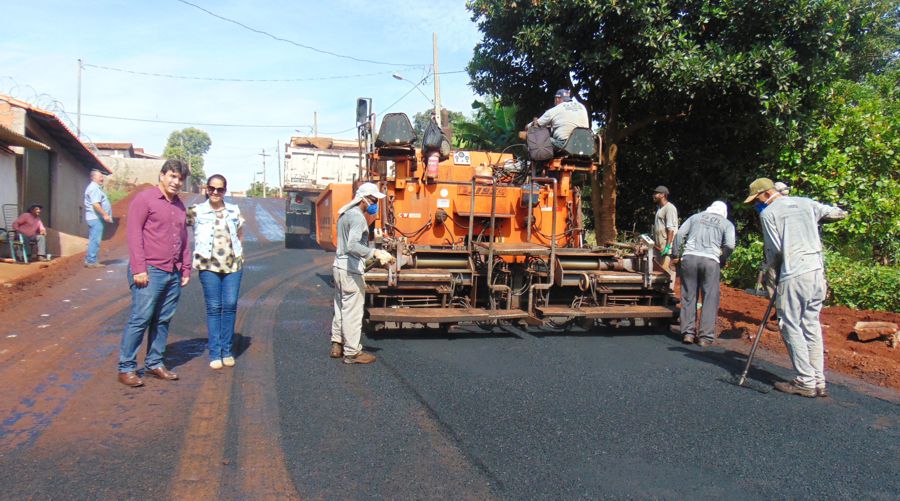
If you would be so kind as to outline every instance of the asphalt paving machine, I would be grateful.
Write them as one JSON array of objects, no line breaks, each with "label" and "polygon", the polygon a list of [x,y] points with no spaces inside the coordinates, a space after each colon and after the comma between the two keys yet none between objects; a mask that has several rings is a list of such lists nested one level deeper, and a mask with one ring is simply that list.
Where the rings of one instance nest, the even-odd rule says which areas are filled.
[{"label": "asphalt paving machine", "polygon": [[366,329],[468,323],[486,327],[499,324],[516,324],[562,328],[576,323],[585,328],[639,318],[647,323],[670,323],[676,313],[670,275],[653,260],[652,241],[642,236],[635,241],[588,247],[582,222],[581,188],[598,167],[598,140],[589,129],[576,129],[562,149],[545,161],[532,160],[526,152],[519,156],[501,152],[451,150],[449,140],[442,135],[439,143],[425,141],[421,149],[414,146],[418,136],[405,113],[389,113],[382,118],[377,135],[373,134],[376,122],[365,101],[360,99],[358,115],[359,137],[365,151],[356,183],[330,184],[316,201],[317,239],[322,248],[335,250],[337,210],[352,199],[355,186],[364,181],[376,183],[387,196],[379,205],[379,213],[370,230],[374,245],[391,253],[396,261],[385,267],[374,267],[366,270]]}]

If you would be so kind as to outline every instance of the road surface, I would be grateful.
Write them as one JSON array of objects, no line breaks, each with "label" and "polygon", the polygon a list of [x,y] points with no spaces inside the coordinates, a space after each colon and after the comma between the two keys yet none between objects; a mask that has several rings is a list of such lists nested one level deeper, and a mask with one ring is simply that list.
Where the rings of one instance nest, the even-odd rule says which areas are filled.
[{"label": "road surface", "polygon": [[[736,388],[719,380],[740,369],[744,356],[724,348],[685,347],[673,336],[632,329],[593,332],[483,331],[475,327],[446,331],[388,332],[363,342],[379,359],[371,366],[348,366],[328,357],[331,314],[330,254],[317,249],[284,249],[281,200],[238,199],[247,221],[246,264],[238,316],[237,367],[211,371],[205,353],[204,302],[196,275],[183,293],[169,338],[166,364],[182,377],[178,382],[147,380],[144,388],[126,388],[115,381],[118,345],[130,302],[126,284],[126,248],[104,248],[105,269],[84,269],[3,312],[0,333],[0,499],[298,499],[393,498],[397,499],[650,498],[851,498],[895,499],[900,489],[900,423],[896,393],[880,399],[842,384],[832,385],[830,399],[812,399]],[[767,382],[789,377],[790,370],[763,362],[753,378]]]}]

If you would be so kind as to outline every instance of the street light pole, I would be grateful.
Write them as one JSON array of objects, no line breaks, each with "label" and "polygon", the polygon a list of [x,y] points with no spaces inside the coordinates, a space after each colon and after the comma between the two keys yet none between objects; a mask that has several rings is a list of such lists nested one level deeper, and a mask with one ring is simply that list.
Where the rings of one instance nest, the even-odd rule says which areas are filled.
[{"label": "street light pole", "polygon": [[425,94],[419,86],[419,85],[409,80],[398,73],[395,73],[391,75],[393,78],[398,80],[405,81],[411,85],[431,103],[433,104],[435,102]]}]

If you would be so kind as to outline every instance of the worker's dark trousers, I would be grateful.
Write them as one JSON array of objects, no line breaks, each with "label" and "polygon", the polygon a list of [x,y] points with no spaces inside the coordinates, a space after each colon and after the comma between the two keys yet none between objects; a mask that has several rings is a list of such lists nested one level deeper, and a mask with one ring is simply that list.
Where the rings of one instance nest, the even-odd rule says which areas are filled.
[{"label": "worker's dark trousers", "polygon": [[702,292],[702,305],[699,337],[712,341],[716,336],[716,321],[720,295],[720,266],[718,261],[710,258],[691,255],[684,255],[680,264],[682,306],[680,320],[682,335],[689,334],[696,335],[696,319],[698,292]]}]

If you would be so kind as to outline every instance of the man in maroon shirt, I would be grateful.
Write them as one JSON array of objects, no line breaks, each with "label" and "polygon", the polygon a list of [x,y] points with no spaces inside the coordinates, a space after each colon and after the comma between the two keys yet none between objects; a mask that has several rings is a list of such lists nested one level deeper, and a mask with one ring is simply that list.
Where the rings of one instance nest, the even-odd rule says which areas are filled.
[{"label": "man in maroon shirt", "polygon": [[162,166],[157,187],[143,191],[134,198],[129,207],[126,230],[130,259],[128,276],[132,299],[131,314],[122,336],[118,368],[118,381],[130,387],[142,386],[143,382],[137,374],[137,351],[143,343],[143,333],[147,331],[148,350],[145,359],[145,376],[152,376],[165,380],[175,380],[179,377],[164,366],[163,357],[167,342],[169,323],[174,315],[181,290],[189,282],[192,264],[185,223],[187,210],[177,194],[189,172],[180,160],[169,159]]},{"label": "man in maroon shirt", "polygon": [[13,223],[12,229],[22,235],[27,243],[32,244],[36,244],[38,260],[46,260],[46,230],[40,218],[42,207],[40,204],[32,203],[27,212],[22,213]]}]

